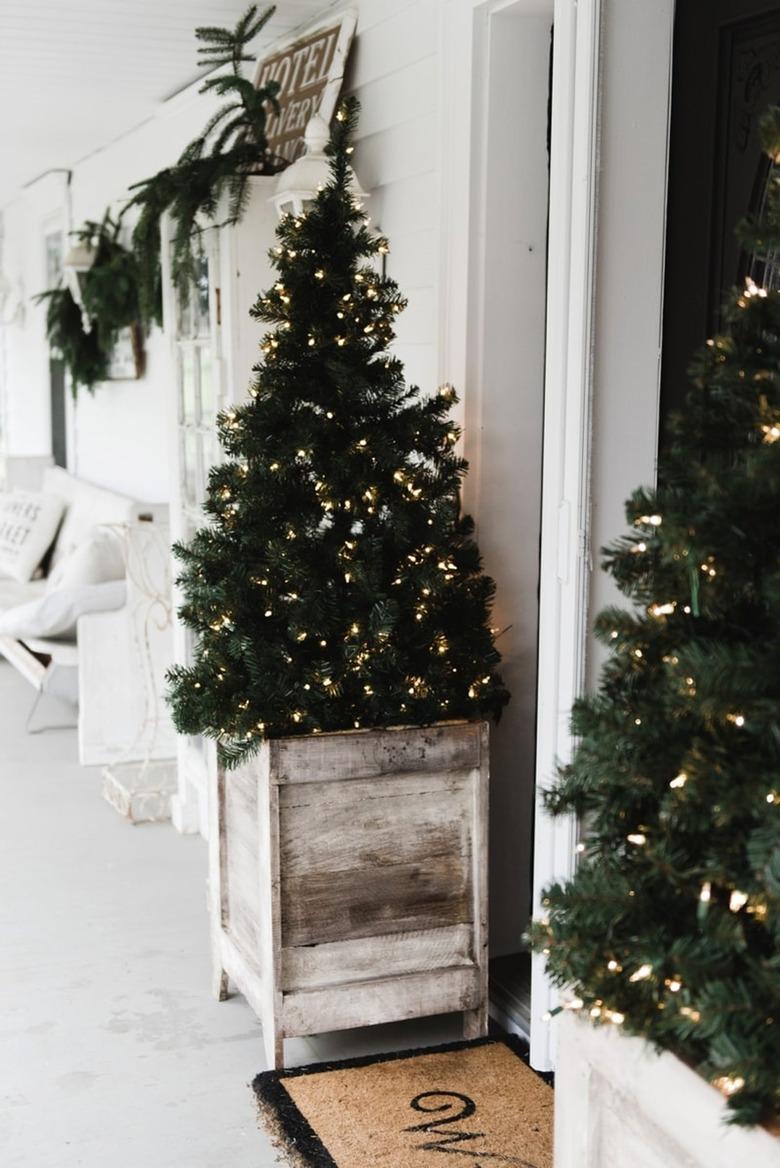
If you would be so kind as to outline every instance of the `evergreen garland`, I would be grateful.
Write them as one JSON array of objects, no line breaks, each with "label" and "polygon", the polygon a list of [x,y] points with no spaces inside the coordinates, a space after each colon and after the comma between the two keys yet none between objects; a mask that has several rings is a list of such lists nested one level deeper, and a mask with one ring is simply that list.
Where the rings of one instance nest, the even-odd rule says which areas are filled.
[{"label": "evergreen garland", "polygon": [[459,511],[459,485],[467,464],[454,452],[459,432],[448,416],[456,396],[448,386],[429,399],[404,383],[402,364],[389,354],[395,316],[405,306],[396,284],[378,273],[375,264],[388,249],[387,241],[371,232],[351,193],[349,158],[357,108],[353,100],[339,108],[330,146],[331,178],[305,216],[283,218],[271,256],[279,279],[254,307],[254,318],[269,323],[249,402],[220,416],[219,432],[228,460],[211,470],[206,510],[212,522],[176,551],[183,563],[181,617],[197,637],[195,663],[170,672],[170,698],[178,731],[215,737],[222,760],[232,766],[253,753],[264,738],[498,715],[509,697],[493,667],[499,659],[487,619],[495,584],[483,574],[471,520]]},{"label": "evergreen garland", "polygon": [[69,375],[72,396],[76,397],[80,387],[93,391],[95,385],[105,380],[108,372],[108,356],[101,347],[97,331],[85,332],[81,310],[67,287],[61,286],[40,294],[36,299],[48,301],[46,316],[46,333],[52,355],[62,360]]},{"label": "evergreen garland", "polygon": [[[545,800],[551,813],[582,816],[587,830],[576,876],[545,891],[546,917],[532,925],[532,940],[546,955],[552,980],[574,990],[573,1007],[679,1054],[723,1091],[734,1123],[753,1124],[777,1114],[780,1102],[780,689],[780,295],[747,282],[725,308],[726,329],[708,341],[692,367],[693,386],[684,413],[674,417],[658,491],[638,490],[626,506],[631,532],[606,549],[604,565],[636,609],[609,608],[596,619],[596,634],[610,651],[597,694],[576,703],[571,726],[580,745]],[[768,253],[780,244],[780,200],[772,198],[767,221],[752,226]],[[763,124],[773,155],[780,154],[780,111],[774,109]]]},{"label": "evergreen garland", "polygon": [[219,27],[198,27],[194,34],[203,44],[198,49],[199,65],[230,70],[207,78],[200,90],[231,99],[211,117],[201,133],[188,145],[175,164],[130,187],[136,192],[122,213],[136,207],[141,211],[132,236],[141,278],[141,304],[145,317],[160,320],[160,219],[166,210],[173,220],[172,275],[182,301],[186,303],[195,280],[199,232],[216,216],[223,194],[227,197],[226,225],[240,221],[249,195],[249,179],[252,174],[272,174],[283,168],[287,162],[272,155],[267,146],[266,122],[269,109],[278,113],[278,83],[274,81],[259,89],[241,74],[242,65],[255,59],[244,50],[275,11],[272,6],[258,16],[257,5],[251,5],[232,30]]},{"label": "evergreen garland", "polygon": [[84,330],[84,315],[67,287],[63,286],[41,293],[36,299],[48,302],[46,322],[47,336],[51,350],[61,357],[69,374],[74,397],[81,386],[93,392],[95,385],[107,379],[111,357],[121,329],[137,326],[141,318],[138,270],[134,254],[119,242],[120,223],[107,212],[101,222],[88,221],[74,234],[78,242],[94,248],[94,262],[84,276],[82,287],[83,309],[90,322],[90,330]]}]

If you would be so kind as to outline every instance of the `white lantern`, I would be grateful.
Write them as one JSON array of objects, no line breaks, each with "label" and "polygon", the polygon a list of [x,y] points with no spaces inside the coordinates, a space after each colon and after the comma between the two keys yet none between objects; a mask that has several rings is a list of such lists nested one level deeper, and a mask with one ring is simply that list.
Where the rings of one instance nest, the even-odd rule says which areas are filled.
[{"label": "white lantern", "polygon": [[84,307],[83,294],[84,282],[87,274],[94,264],[96,256],[96,250],[89,242],[78,242],[68,252],[63,262],[63,274],[65,283],[81,312],[83,332],[90,333],[92,322]]},{"label": "white lantern", "polygon": [[[330,161],[325,153],[330,134],[327,123],[319,114],[315,114],[308,122],[304,136],[305,150],[303,155],[280,174],[272,200],[280,218],[287,214],[299,215],[305,213],[315,200],[318,191],[329,181]],[[356,202],[360,204],[368,197],[361,188],[353,170],[351,176],[351,189]]]}]

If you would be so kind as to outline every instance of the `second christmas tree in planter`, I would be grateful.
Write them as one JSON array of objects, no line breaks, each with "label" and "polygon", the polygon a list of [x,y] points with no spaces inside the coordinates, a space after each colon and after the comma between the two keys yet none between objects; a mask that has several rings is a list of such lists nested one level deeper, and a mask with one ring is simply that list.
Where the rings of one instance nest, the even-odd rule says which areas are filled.
[{"label": "second christmas tree in planter", "polygon": [[215,737],[223,767],[214,801],[211,874],[215,956],[220,994],[230,974],[261,1016],[270,1061],[280,1063],[283,1037],[457,1009],[467,1011],[467,1033],[481,1033],[486,1025],[486,898],[487,716],[497,717],[509,698],[494,667],[499,660],[488,618],[494,585],[482,572],[471,521],[459,513],[459,485],[466,466],[454,451],[459,432],[448,417],[455,397],[449,387],[426,399],[404,384],[402,365],[388,353],[396,314],[405,306],[396,285],[376,270],[388,243],[371,232],[351,193],[349,158],[356,110],[351,102],[339,110],[331,145],[332,177],[306,216],[282,220],[274,256],[279,280],[256,305],[256,316],[270,325],[248,404],[221,418],[221,438],[229,459],[212,471],[207,508],[213,522],[178,552],[184,563],[182,617],[199,638],[194,667],[173,671],[171,699],[179,731]]}]

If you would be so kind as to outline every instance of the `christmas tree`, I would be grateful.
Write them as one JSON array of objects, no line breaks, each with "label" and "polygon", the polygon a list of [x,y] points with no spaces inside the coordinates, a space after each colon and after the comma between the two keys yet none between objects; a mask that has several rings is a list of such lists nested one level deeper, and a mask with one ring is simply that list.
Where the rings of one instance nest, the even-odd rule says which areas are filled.
[{"label": "christmas tree", "polygon": [[[675,1052],[705,1075],[727,1097],[732,1121],[750,1124],[769,1118],[780,1104],[780,778],[780,414],[780,295],[749,281],[727,304],[723,333],[710,339],[692,367],[693,386],[684,413],[674,418],[658,491],[637,491],[626,507],[631,531],[605,551],[605,565],[635,610],[611,609],[599,614],[595,631],[610,650],[597,694],[577,703],[572,720],[579,747],[546,799],[551,812],[581,815],[586,829],[578,871],[569,882],[546,890],[545,918],[535,923],[531,935],[557,985],[573,987],[572,1007]],[[768,250],[780,242],[780,215],[752,228]],[[764,124],[769,132],[778,110]]]},{"label": "christmas tree", "polygon": [[339,108],[330,145],[331,177],[306,215],[282,219],[272,255],[278,281],[255,305],[253,316],[269,325],[247,404],[221,415],[218,428],[227,459],[211,471],[206,510],[212,521],[176,552],[183,562],[181,617],[198,638],[194,664],[171,673],[171,703],[179,731],[215,737],[224,763],[232,766],[256,750],[264,738],[498,715],[509,698],[494,667],[499,658],[487,619],[495,583],[483,573],[470,519],[459,513],[459,485],[467,466],[455,451],[460,432],[448,416],[456,396],[448,386],[427,399],[405,384],[401,362],[389,353],[395,317],[405,306],[396,284],[379,272],[388,241],[371,230],[351,191],[349,158],[357,108],[353,100]]}]

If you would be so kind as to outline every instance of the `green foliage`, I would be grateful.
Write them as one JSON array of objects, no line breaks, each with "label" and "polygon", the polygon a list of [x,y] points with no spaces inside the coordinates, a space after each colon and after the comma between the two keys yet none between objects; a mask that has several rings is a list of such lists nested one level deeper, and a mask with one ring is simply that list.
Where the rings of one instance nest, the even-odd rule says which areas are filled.
[{"label": "green foliage", "polygon": [[258,89],[240,73],[242,64],[254,60],[244,50],[274,12],[273,6],[258,16],[257,5],[250,6],[233,29],[198,27],[195,36],[203,43],[198,50],[200,65],[231,70],[207,78],[200,90],[230,99],[209,120],[201,133],[187,146],[176,163],[129,189],[137,191],[124,210],[139,208],[139,217],[133,233],[133,244],[141,276],[141,304],[145,319],[159,319],[161,275],[160,270],[160,218],[168,210],[173,221],[172,273],[181,298],[186,302],[195,279],[199,235],[205,223],[217,215],[223,195],[228,202],[224,223],[237,223],[245,210],[251,174],[272,174],[287,164],[270,153],[265,132],[268,109],[278,112],[276,81]]},{"label": "green foliage", "polygon": [[780,946],[780,440],[780,294],[749,285],[731,298],[724,334],[709,340],[692,367],[693,388],[684,413],[676,417],[658,491],[638,491],[626,506],[630,532],[606,550],[605,565],[635,610],[609,609],[597,618],[596,633],[610,651],[597,694],[576,704],[571,725],[579,746],[546,799],[552,814],[577,813],[587,825],[585,850],[573,880],[546,890],[547,919],[533,924],[532,941],[548,955],[548,968],[557,985],[570,985],[597,1022],[614,1023],[684,1057],[727,1094],[732,1121],[753,1125],[777,1112],[780,1101]]},{"label": "green foliage", "polygon": [[120,331],[139,322],[140,316],[138,269],[134,255],[119,242],[120,224],[107,213],[101,223],[88,221],[74,235],[79,242],[94,248],[94,262],[83,278],[82,295],[85,310],[90,322],[90,331],[85,331],[83,314],[68,289],[63,286],[43,292],[37,299],[47,300],[47,336],[51,349],[62,357],[69,373],[74,397],[82,386],[91,392],[96,384],[106,379],[112,353]]},{"label": "green foliage", "polygon": [[182,561],[183,619],[198,637],[195,664],[171,673],[171,701],[178,730],[217,738],[222,759],[230,766],[254,752],[264,737],[498,715],[509,697],[493,667],[499,659],[487,621],[495,584],[483,574],[470,518],[459,515],[459,485],[467,464],[454,452],[459,432],[448,416],[456,396],[447,386],[429,399],[404,383],[402,364],[388,353],[395,316],[405,305],[396,284],[375,270],[388,242],[372,233],[350,192],[349,153],[357,106],[352,101],[339,110],[330,147],[332,176],[305,217],[283,219],[271,255],[279,280],[257,302],[252,315],[269,325],[247,404],[220,416],[220,435],[228,460],[211,471],[206,509],[212,522],[176,551]]},{"label": "green foliage", "polygon": [[96,384],[106,379],[108,370],[108,356],[102,349],[97,331],[84,332],[81,310],[74,300],[68,288],[62,286],[42,293],[38,299],[47,301],[46,329],[48,341],[53,354],[62,359],[69,373],[72,395],[76,397],[80,386],[92,392]]}]

